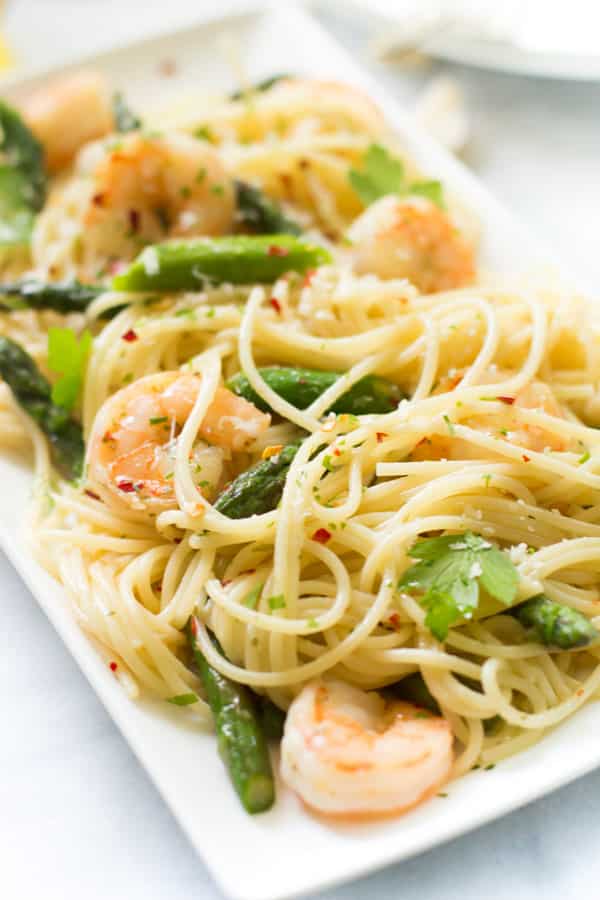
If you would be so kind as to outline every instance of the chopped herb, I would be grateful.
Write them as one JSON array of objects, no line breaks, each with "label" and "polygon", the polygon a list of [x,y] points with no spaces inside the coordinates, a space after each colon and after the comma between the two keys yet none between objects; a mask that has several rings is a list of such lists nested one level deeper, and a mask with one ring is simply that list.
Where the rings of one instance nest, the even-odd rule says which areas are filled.
[{"label": "chopped herb", "polygon": [[214,307],[210,307],[205,311],[205,316],[208,318],[214,318],[215,314],[215,309]]},{"label": "chopped herb", "polygon": [[225,189],[223,184],[218,183],[211,185],[211,192],[216,195],[221,196],[224,194]]},{"label": "chopped herb", "polygon": [[336,466],[333,465],[331,455],[327,454],[324,457],[322,462],[323,466],[327,471],[332,472]]},{"label": "chopped herb", "polygon": [[417,541],[409,551],[409,555],[419,561],[405,572],[398,585],[399,589],[411,592],[416,589],[423,592],[420,602],[427,611],[425,623],[435,637],[441,641],[446,638],[449,627],[462,617],[471,618],[479,602],[480,586],[492,597],[510,607],[517,595],[518,579],[517,571],[507,554],[480,536],[471,532],[444,536]]},{"label": "chopped herb", "polygon": [[588,461],[591,457],[590,456],[590,452],[586,449],[584,453],[579,457],[578,463],[579,465],[583,464]]},{"label": "chopped herb", "polygon": [[489,488],[490,482],[492,478],[492,474],[488,473],[489,474],[485,474],[482,476],[484,483],[485,481],[485,486]]},{"label": "chopped herb", "polygon": [[176,311],[175,314],[176,317],[183,317],[191,319],[195,319],[195,309],[189,308],[184,308]]},{"label": "chopped herb", "polygon": [[168,422],[168,416],[160,416],[158,417],[153,417],[149,418],[149,424],[154,426]]},{"label": "chopped herb", "polygon": [[275,610],[285,608],[286,604],[285,602],[285,598],[283,594],[275,595],[268,598],[268,604],[271,610]]},{"label": "chopped herb", "polygon": [[242,603],[246,606],[251,609],[255,609],[257,605],[261,595],[264,585],[265,584],[261,583],[257,585],[243,598]]},{"label": "chopped herb", "polygon": [[177,695],[167,698],[167,703],[168,702],[177,706],[186,706],[194,704],[198,702],[199,698],[195,693],[187,693],[183,694]]},{"label": "chopped herb", "polygon": [[314,629],[315,629],[319,627],[318,623],[316,619],[311,617],[307,620],[306,624],[307,628]]},{"label": "chopped herb", "polygon": [[495,768],[495,764],[489,764],[484,767],[485,772],[491,770]]},{"label": "chopped herb", "polygon": [[189,186],[185,185],[183,186],[182,186],[180,190],[180,194],[184,199],[188,199],[191,195],[191,189]]},{"label": "chopped herb", "polygon": [[70,411],[76,403],[81,390],[87,361],[92,345],[92,335],[86,329],[79,340],[72,329],[55,327],[49,329],[48,338],[48,364],[50,369],[61,376],[52,388],[51,398],[54,403]]},{"label": "chopped herb", "polygon": [[200,167],[197,172],[195,178],[196,183],[201,183],[206,177],[207,171],[205,167]]},{"label": "chopped herb", "polygon": [[215,138],[210,128],[206,125],[202,125],[195,129],[193,133],[194,137],[205,140],[211,143],[215,143]]},{"label": "chopped herb", "polygon": [[445,422],[447,426],[448,430],[451,435],[454,435],[455,431],[453,423],[452,423],[447,415],[443,415],[443,419]]}]

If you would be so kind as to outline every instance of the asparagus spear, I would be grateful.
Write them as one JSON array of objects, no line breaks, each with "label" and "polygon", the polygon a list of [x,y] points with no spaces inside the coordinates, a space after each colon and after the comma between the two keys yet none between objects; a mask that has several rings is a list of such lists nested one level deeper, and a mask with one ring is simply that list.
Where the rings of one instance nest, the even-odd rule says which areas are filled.
[{"label": "asparagus spear", "polygon": [[38,369],[35,363],[21,346],[7,337],[0,336],[0,374],[11,390],[19,404],[38,425],[46,435],[51,445],[55,462],[60,470],[69,478],[80,477],[83,468],[84,444],[81,426],[70,417],[67,410],[53,403],[51,397],[51,385]]},{"label": "asparagus spear", "polygon": [[133,113],[126,103],[121,92],[114,92],[112,99],[112,108],[116,131],[120,133],[125,133],[140,129],[142,125],[141,119]]},{"label": "asparagus spear", "polygon": [[259,81],[247,88],[242,90],[237,90],[229,94],[229,100],[239,100],[253,93],[262,93],[268,90],[281,80],[289,79],[293,77],[287,74],[275,74]]},{"label": "asparagus spear", "polygon": [[[275,800],[275,786],[266,739],[260,724],[253,696],[249,689],[226,678],[210,665],[200,650],[197,640],[198,622],[192,615],[187,626],[187,637],[204,686],[206,696],[214,717],[220,754],[242,803],[247,812],[254,814],[270,809]],[[215,641],[218,650],[222,650]]]},{"label": "asparagus spear", "polygon": [[215,509],[230,518],[237,519],[268,512],[276,507],[282,495],[289,467],[299,447],[299,444],[289,444],[277,455],[256,464],[241,474],[220,494],[214,505]]},{"label": "asparagus spear", "polygon": [[24,245],[28,243],[36,212],[40,210],[44,203],[46,191],[46,176],[43,163],[43,152],[40,144],[23,121],[19,113],[0,99],[0,246],[15,246]]},{"label": "asparagus spear", "polygon": [[94,285],[85,285],[75,281],[48,283],[29,278],[20,281],[7,283],[0,283],[0,308],[6,308],[12,310],[28,308],[39,309],[53,309],[60,313],[79,312],[84,312],[92,301],[107,289]]},{"label": "asparagus spear", "polygon": [[599,633],[586,616],[572,608],[552,601],[542,593],[515,607],[513,612],[517,619],[527,628],[532,628],[536,636],[542,643],[565,650],[586,646],[598,638]]},{"label": "asparagus spear", "polygon": [[239,235],[216,238],[206,238],[174,241],[147,247],[126,271],[112,279],[115,290],[132,291],[163,291],[196,290],[205,286],[207,282],[246,284],[257,282],[271,283],[288,271],[302,272],[330,261],[331,257],[324,248],[301,241],[290,235],[268,235],[254,236]]},{"label": "asparagus spear", "polygon": [[393,693],[394,697],[401,699],[428,710],[437,715],[441,714],[440,708],[437,701],[430,692],[422,676],[418,671],[403,678],[398,682],[390,686],[389,690]]},{"label": "asparagus spear", "polygon": [[[300,409],[305,409],[312,403],[341,376],[342,373],[307,369],[298,367],[284,367],[274,366],[259,369],[261,376],[272,390],[288,402]],[[397,385],[384,378],[374,375],[368,375],[358,381],[333,404],[331,410],[336,413],[346,413],[356,415],[387,413],[395,409],[404,395]],[[270,411],[268,404],[255,392],[245,375],[240,372],[226,382],[230,390],[248,400],[263,411]]]},{"label": "asparagus spear", "polygon": [[259,700],[262,728],[266,738],[270,741],[280,741],[283,736],[284,727],[286,715],[282,710],[266,697],[260,697]]},{"label": "asparagus spear", "polygon": [[260,234],[284,234],[301,235],[302,229],[300,225],[285,215],[278,203],[270,199],[257,188],[237,179],[235,183],[238,215],[239,221],[253,232]]}]

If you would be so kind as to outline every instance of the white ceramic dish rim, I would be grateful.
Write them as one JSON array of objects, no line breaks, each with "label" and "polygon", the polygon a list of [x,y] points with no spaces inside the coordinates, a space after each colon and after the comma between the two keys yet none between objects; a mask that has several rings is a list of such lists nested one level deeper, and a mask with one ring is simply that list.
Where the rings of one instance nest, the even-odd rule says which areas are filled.
[{"label": "white ceramic dish rim", "polygon": [[[177,713],[150,703],[133,704],[127,699],[91,643],[73,620],[63,591],[32,559],[23,533],[14,526],[30,481],[16,462],[2,458],[0,465],[5,501],[0,511],[0,543],[62,638],[223,890],[239,900],[274,900],[329,886],[423,851],[531,801],[600,765],[600,707],[589,706],[536,747],[488,773],[475,772],[450,787],[448,800],[435,800],[401,819],[370,825],[330,827],[308,816],[290,793],[282,792],[276,810],[263,817],[250,818],[241,812],[216,755],[212,736],[191,734],[174,725]],[[404,140],[409,153],[428,171],[442,177],[478,212],[494,241],[484,241],[484,257],[494,264],[510,263],[510,268],[530,269],[548,264],[544,252],[464,167],[429,140],[379,87],[366,77],[309,16],[295,6],[239,15],[196,28],[199,43],[217,28],[270,17],[274,27],[292,40],[309,42],[315,56],[324,61],[323,72],[361,85],[379,102]],[[190,27],[174,34],[130,45],[130,52],[163,52],[190,34]],[[124,49],[90,58],[87,62],[108,64]],[[236,846],[236,864],[232,866],[229,854],[230,841]],[[267,840],[269,853],[257,867]],[[205,801],[203,811],[198,802],[199,796]]]}]

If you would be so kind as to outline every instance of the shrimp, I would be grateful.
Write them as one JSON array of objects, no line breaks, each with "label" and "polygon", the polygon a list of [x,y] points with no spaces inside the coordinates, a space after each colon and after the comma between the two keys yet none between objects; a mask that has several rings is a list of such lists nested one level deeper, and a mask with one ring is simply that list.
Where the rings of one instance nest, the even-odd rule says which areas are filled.
[{"label": "shrimp", "polygon": [[140,133],[131,133],[110,141],[97,143],[84,148],[77,161],[78,172],[89,179],[89,200],[83,214],[82,240],[101,255],[130,259],[143,244],[161,241],[168,237],[187,237],[197,235],[217,235],[232,230],[235,206],[233,182],[227,175],[218,156],[208,143],[182,133],[172,132],[165,135],[151,136]]},{"label": "shrimp", "polygon": [[[547,449],[558,452],[569,449],[569,445],[561,436],[540,426],[523,422],[517,410],[530,410],[544,413],[555,418],[566,419],[566,413],[548,385],[540,381],[534,380],[512,396],[498,398],[503,404],[501,412],[491,415],[478,415],[467,418],[462,422],[467,426],[535,452],[543,452]],[[481,451],[466,440],[435,435],[420,442],[411,453],[412,460],[426,460],[446,458],[455,459],[481,458]],[[506,373],[485,373],[481,381],[482,385],[497,382],[507,377]],[[459,383],[461,375],[455,375],[450,379],[442,382],[436,393],[443,393]]]},{"label": "shrimp", "polygon": [[310,808],[329,815],[368,816],[402,812],[424,801],[449,779],[453,760],[453,737],[449,723],[442,717],[432,715],[410,704],[397,701],[387,703],[381,696],[373,692],[368,693],[342,682],[327,681],[309,683],[294,700],[288,712],[281,748],[281,773],[284,780]]},{"label": "shrimp", "polygon": [[44,148],[46,165],[49,171],[54,173],[68,165],[82,146],[90,141],[98,139],[110,133],[114,126],[109,93],[105,80],[100,74],[84,71],[51,82],[30,95],[20,106],[25,120]]},{"label": "shrimp", "polygon": [[[88,444],[87,471],[89,482],[107,489],[133,508],[157,512],[176,506],[173,478],[174,462],[178,435],[193,407],[201,384],[201,375],[171,371],[144,376],[108,398],[97,413]],[[206,412],[190,457],[190,470],[194,483],[205,496],[213,496],[221,482],[225,457],[232,451],[246,451],[270,423],[270,416],[261,412],[252,404],[219,386]]]},{"label": "shrimp", "polygon": [[408,278],[423,294],[457,288],[473,281],[475,272],[473,247],[458,230],[445,212],[425,198],[416,196],[401,198],[388,194],[373,203],[352,225],[347,235],[353,243],[354,268],[359,274],[372,273],[384,279],[395,278]]}]

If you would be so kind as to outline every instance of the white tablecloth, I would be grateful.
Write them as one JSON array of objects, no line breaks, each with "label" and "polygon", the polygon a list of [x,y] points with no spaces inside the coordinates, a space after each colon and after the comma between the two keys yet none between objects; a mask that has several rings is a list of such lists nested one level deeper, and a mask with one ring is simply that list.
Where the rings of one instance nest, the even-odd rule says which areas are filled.
[{"label": "white tablecloth", "polygon": [[[217,898],[221,896],[133,755],[43,615],[6,560],[0,559],[3,637],[0,643],[1,724],[0,729],[0,893],[1,900],[126,900],[173,900],[185,897]],[[466,92],[475,130],[465,159],[486,181],[590,286],[600,287],[599,209],[600,86],[529,80],[448,66],[435,67],[458,77]],[[600,877],[598,850],[599,772],[493,824],[413,860],[320,896],[325,900],[454,900],[516,900],[595,897]],[[80,48],[106,46],[118,36],[119,41],[143,29],[156,31],[167,12],[173,27],[215,4],[177,0],[168,3],[102,0],[19,0],[10,7],[10,30],[23,55],[51,61]],[[392,74],[377,70],[389,87],[408,103],[426,78],[424,73]],[[323,17],[339,39],[355,50],[363,48],[365,28]],[[299,865],[309,864],[299,848]]]}]

